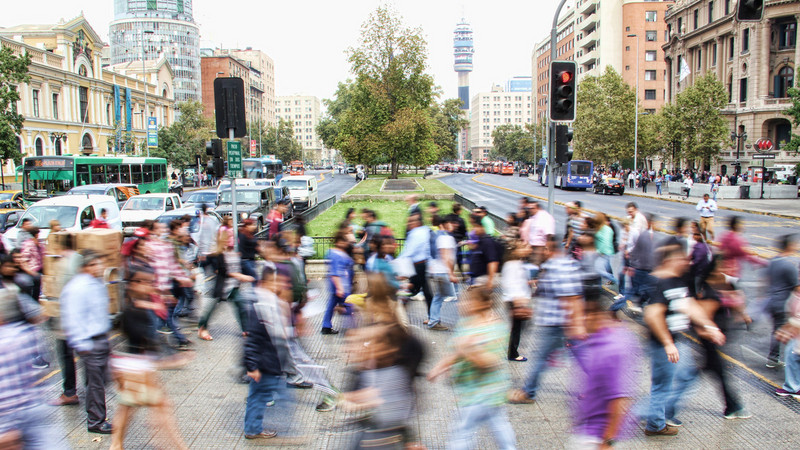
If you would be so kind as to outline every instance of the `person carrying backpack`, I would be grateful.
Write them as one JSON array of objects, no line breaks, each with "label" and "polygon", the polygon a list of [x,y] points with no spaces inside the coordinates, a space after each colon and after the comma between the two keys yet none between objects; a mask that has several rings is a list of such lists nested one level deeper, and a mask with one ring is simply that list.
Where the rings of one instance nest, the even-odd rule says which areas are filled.
[{"label": "person carrying backpack", "polygon": [[431,258],[427,267],[430,283],[434,290],[434,294],[429,312],[428,326],[430,330],[445,331],[450,328],[441,324],[440,312],[442,304],[445,298],[455,296],[454,284],[457,280],[454,273],[456,245],[455,240],[451,233],[456,224],[435,214],[432,219],[435,231],[431,231],[430,245],[431,249]]}]

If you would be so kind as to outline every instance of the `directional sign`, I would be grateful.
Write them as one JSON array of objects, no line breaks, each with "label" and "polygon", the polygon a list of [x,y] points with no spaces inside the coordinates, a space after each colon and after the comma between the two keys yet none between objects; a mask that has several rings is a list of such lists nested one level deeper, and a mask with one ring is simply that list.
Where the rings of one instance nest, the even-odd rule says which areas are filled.
[{"label": "directional sign", "polygon": [[250,140],[250,156],[252,157],[256,157],[256,151],[257,149],[255,140]]},{"label": "directional sign", "polygon": [[157,122],[157,117],[148,117],[147,139],[147,143],[148,147],[158,147]]},{"label": "directional sign", "polygon": [[765,159],[763,160],[770,159],[775,159],[776,155],[774,154],[765,153],[761,154],[753,154],[752,157],[754,159]]},{"label": "directional sign", "polygon": [[232,140],[227,142],[228,169],[230,178],[241,177],[242,167],[242,157],[241,142]]}]

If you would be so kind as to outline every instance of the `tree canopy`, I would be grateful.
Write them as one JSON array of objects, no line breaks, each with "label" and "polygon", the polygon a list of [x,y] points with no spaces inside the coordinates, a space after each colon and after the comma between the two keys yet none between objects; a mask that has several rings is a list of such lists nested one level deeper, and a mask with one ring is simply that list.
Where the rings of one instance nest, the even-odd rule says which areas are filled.
[{"label": "tree canopy", "polygon": [[[794,128],[800,130],[800,89],[796,88],[791,88],[787,91],[791,100],[791,106],[783,113],[790,117]],[[797,153],[800,152],[800,135],[793,133],[792,132],[790,141],[784,145],[783,150]]]},{"label": "tree canopy", "polygon": [[287,163],[296,160],[300,160],[302,156],[302,146],[294,137],[293,132],[294,126],[292,121],[281,118],[277,127],[256,122],[251,124],[252,134],[254,140],[261,145],[260,155],[274,155],[279,159]]},{"label": "tree canopy", "polygon": [[509,161],[517,161],[532,162],[534,157],[533,153],[534,141],[531,128],[527,126],[524,128],[517,125],[505,124],[497,127],[492,133],[493,141],[493,150],[490,154],[494,160],[497,157],[502,157]]},{"label": "tree canopy", "polygon": [[214,126],[211,119],[207,119],[203,114],[203,104],[197,101],[187,101],[176,104],[179,117],[173,124],[167,127],[161,127],[158,131],[158,147],[150,150],[150,155],[154,157],[164,157],[172,167],[183,167],[190,164],[194,164],[195,155],[201,155],[201,160],[205,161],[209,158],[205,153],[205,142],[215,137],[212,132]]},{"label": "tree canopy", "polygon": [[20,99],[20,95],[17,89],[18,84],[28,82],[30,78],[28,74],[28,67],[31,61],[30,55],[26,53],[19,56],[14,55],[11,48],[0,45],[0,160],[13,159],[18,165],[21,161],[22,155],[19,150],[19,142],[17,136],[22,129],[24,118],[17,110],[16,104]]}]

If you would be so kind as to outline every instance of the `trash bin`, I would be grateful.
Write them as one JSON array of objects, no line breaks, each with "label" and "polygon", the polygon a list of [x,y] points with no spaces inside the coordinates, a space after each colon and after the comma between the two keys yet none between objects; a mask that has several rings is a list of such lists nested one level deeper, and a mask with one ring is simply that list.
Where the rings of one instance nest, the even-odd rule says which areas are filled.
[{"label": "trash bin", "polygon": [[739,193],[740,191],[739,198],[742,199],[750,199],[750,186],[748,185],[740,185],[739,188]]}]

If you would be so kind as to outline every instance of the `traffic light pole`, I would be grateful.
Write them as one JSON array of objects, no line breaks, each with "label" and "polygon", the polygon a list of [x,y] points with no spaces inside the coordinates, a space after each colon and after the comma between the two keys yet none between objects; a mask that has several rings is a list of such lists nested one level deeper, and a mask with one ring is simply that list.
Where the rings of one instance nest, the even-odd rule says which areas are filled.
[{"label": "traffic light pole", "polygon": [[[551,119],[549,125],[548,154],[547,172],[548,186],[548,212],[554,216],[554,191],[555,187],[554,182],[554,173],[553,169],[555,162],[555,124]],[[561,0],[555,12],[552,24],[550,46],[550,64],[557,59],[557,33],[558,19],[561,11],[567,0]],[[551,72],[550,77],[554,76]]]},{"label": "traffic light pole", "polygon": [[[235,177],[230,177],[231,185],[231,198],[233,222],[234,244],[234,251],[238,252],[238,218],[237,205],[236,186]],[[235,128],[228,128],[228,136],[229,140],[235,139],[234,132]]]}]

